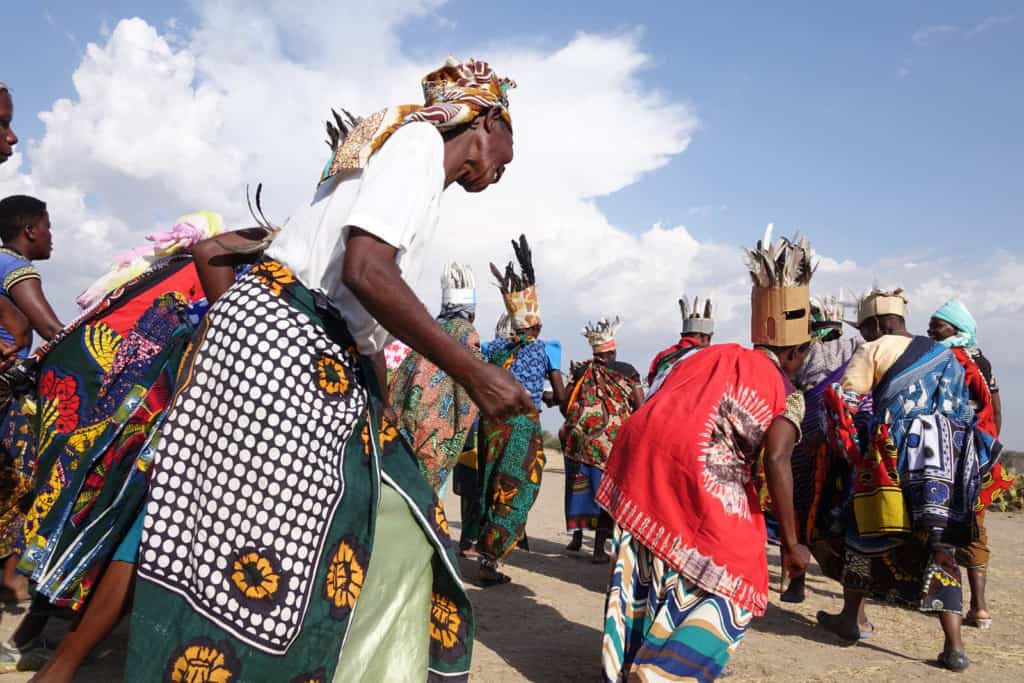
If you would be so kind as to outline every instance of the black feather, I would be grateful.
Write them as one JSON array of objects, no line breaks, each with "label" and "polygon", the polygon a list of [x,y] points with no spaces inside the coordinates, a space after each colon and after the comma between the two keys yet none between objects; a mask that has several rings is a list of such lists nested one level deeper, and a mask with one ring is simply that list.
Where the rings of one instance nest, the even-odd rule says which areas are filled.
[{"label": "black feather", "polygon": [[520,291],[535,284],[536,280],[532,259],[532,254],[525,235],[521,235],[518,242],[512,241],[513,248],[522,273],[521,287]]},{"label": "black feather", "polygon": [[495,278],[499,287],[503,293],[507,293],[504,276],[501,271],[494,263],[489,263],[491,271]]},{"label": "black feather", "polygon": [[352,130],[356,127],[362,118],[353,115],[348,110],[341,108],[341,115],[333,107],[331,111],[334,121],[326,121],[326,129],[329,138],[325,141],[332,150],[336,150],[344,141]]}]

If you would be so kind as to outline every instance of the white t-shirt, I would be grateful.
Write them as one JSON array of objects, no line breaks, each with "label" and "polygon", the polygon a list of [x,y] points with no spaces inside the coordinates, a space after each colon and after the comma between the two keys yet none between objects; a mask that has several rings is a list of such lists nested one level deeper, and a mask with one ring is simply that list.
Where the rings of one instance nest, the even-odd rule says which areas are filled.
[{"label": "white t-shirt", "polygon": [[341,281],[349,226],[354,226],[374,235],[397,249],[396,261],[407,280],[418,276],[422,265],[421,247],[432,238],[438,222],[445,177],[443,139],[431,123],[417,122],[400,127],[370,160],[362,173],[332,178],[320,185],[311,203],[294,214],[268,250],[267,255],[287,265],[305,286],[324,291],[339,308],[361,353],[369,355],[382,351],[391,336],[365,309],[355,296]]}]

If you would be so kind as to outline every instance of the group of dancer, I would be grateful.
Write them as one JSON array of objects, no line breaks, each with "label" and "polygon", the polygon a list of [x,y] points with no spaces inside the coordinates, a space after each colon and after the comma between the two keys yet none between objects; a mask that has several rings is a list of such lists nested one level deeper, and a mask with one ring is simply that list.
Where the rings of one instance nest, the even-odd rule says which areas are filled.
[{"label": "group of dancer", "polygon": [[[709,344],[714,330],[709,301],[703,314],[683,301],[683,338],[654,359],[644,404],[624,423],[604,468],[595,500],[614,519],[613,574],[606,602],[603,660],[605,680],[714,680],[721,672],[755,617],[764,614],[770,596],[765,541],[772,538],[782,546],[783,602],[803,602],[807,566],[813,554],[825,575],[843,585],[843,605],[838,614],[819,612],[818,623],[844,641],[854,642],[874,635],[864,607],[868,597],[938,615],[945,640],[936,661],[956,673],[969,667],[960,626],[990,628],[992,618],[985,602],[985,573],[989,559],[984,510],[1013,480],[999,465],[1001,408],[991,366],[976,345],[977,324],[961,301],[950,300],[932,315],[926,337],[912,335],[906,328],[907,300],[902,291],[874,290],[856,302],[857,318],[848,322],[860,335],[843,339],[843,306],[833,297],[810,298],[809,285],[815,266],[807,240],[771,242],[770,232],[746,258],[753,282],[751,301],[751,349],[731,344]],[[966,567],[972,599],[965,615],[961,566]]]},{"label": "group of dancer", "polygon": [[[50,218],[43,200],[21,195],[0,200],[0,412],[0,552],[5,600],[21,606],[22,622],[0,649],[0,671],[36,670],[34,682],[67,682],[126,614],[131,622],[125,681],[461,680],[469,676],[475,623],[462,572],[474,560],[480,586],[509,583],[499,566],[516,547],[528,548],[526,525],[547,465],[539,413],[548,406],[565,416],[559,435],[566,466],[565,512],[570,551],[582,550],[584,530],[594,530],[593,562],[611,564],[602,659],[605,680],[714,680],[769,597],[765,540],[778,539],[789,586],[782,599],[800,601],[811,551],[827,575],[842,582],[845,602],[839,615],[819,614],[822,625],[848,641],[872,636],[864,598],[887,598],[939,613],[946,640],[939,661],[957,672],[968,666],[962,643],[960,564],[967,566],[972,594],[968,623],[986,627],[984,506],[1007,480],[998,467],[999,395],[967,309],[953,301],[935,314],[926,339],[906,332],[903,294],[875,291],[859,302],[858,339],[845,339],[836,302],[809,298],[814,256],[808,242],[764,239],[747,257],[753,281],[750,347],[713,343],[712,305],[682,299],[682,338],[653,359],[647,377],[617,358],[618,317],[588,323],[583,332],[594,354],[562,375],[561,344],[544,338],[532,248],[522,235],[504,269],[490,265],[506,311],[487,344],[476,330],[477,282],[469,265],[449,263],[443,269],[440,314],[433,316],[410,289],[440,216],[442,194],[453,182],[476,193],[499,181],[514,156],[508,91],[516,85],[484,62],[450,60],[423,78],[424,104],[392,107],[362,118],[335,113],[327,126],[330,154],[309,201],[282,228],[263,214],[260,189],[249,203],[256,225],[228,231],[216,212],[193,212],[124,257],[78,299],[81,315],[64,325],[48,303],[35,262],[51,254]],[[0,83],[0,163],[15,146],[12,94]],[[461,539],[453,543],[442,500],[450,489],[462,497]],[[69,633],[54,647],[43,635],[50,617],[71,617]]]}]

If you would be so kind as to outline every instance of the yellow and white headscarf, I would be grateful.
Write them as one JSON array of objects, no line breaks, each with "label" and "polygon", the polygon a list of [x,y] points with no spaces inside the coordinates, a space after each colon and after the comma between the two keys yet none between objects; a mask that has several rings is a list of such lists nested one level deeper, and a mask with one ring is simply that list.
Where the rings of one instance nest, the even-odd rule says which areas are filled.
[{"label": "yellow and white headscarf", "polygon": [[322,173],[320,183],[336,175],[363,169],[373,154],[377,152],[391,135],[404,125],[413,122],[429,122],[443,132],[471,122],[484,111],[499,106],[503,118],[511,128],[511,119],[508,109],[507,91],[517,86],[513,80],[498,77],[486,62],[471,59],[463,63],[450,56],[444,65],[422,78],[425,105],[399,105],[377,112],[358,121],[353,129],[338,141]]}]

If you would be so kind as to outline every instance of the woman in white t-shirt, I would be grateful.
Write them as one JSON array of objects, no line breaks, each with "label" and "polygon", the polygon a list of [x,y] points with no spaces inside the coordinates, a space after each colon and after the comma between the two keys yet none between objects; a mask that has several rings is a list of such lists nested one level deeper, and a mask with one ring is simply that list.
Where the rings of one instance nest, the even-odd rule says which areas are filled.
[{"label": "woman in white t-shirt", "polygon": [[[422,680],[429,672],[444,677],[468,677],[473,637],[471,612],[441,506],[395,429],[381,414],[382,352],[393,334],[455,378],[485,414],[505,416],[530,409],[530,398],[508,372],[482,362],[441,329],[401,276],[416,269],[419,248],[433,236],[442,191],[454,182],[475,193],[498,181],[512,158],[512,131],[505,92],[513,83],[497,77],[485,62],[449,63],[424,78],[425,107],[395,107],[357,121],[338,119],[331,156],[313,199],[280,230],[266,225],[262,242],[238,235],[197,245],[196,258],[204,288],[213,305],[183,366],[175,402],[166,420],[156,458],[141,554],[127,680],[155,680],[168,673],[185,680],[193,667],[204,666],[234,680]],[[255,262],[251,272],[233,284],[233,268],[243,261]]]}]

